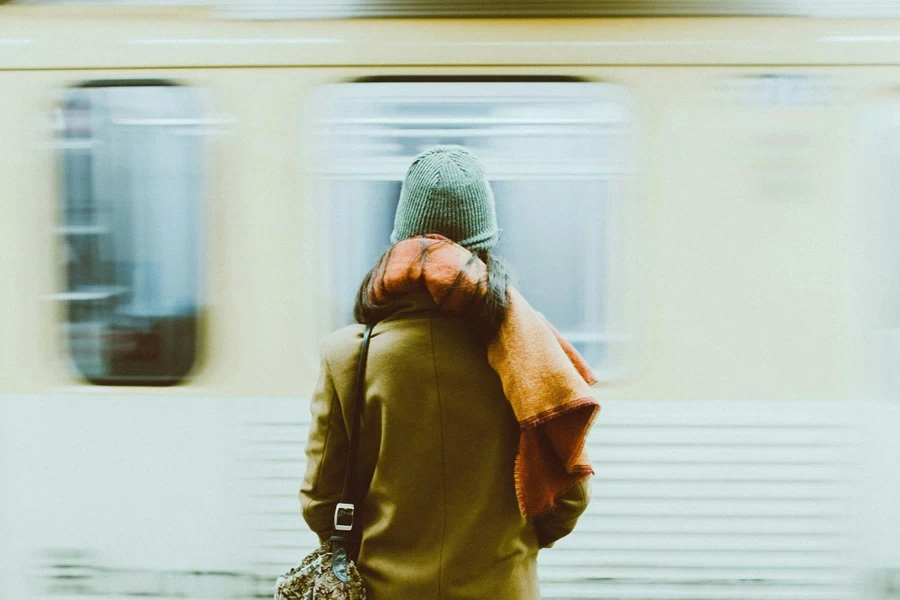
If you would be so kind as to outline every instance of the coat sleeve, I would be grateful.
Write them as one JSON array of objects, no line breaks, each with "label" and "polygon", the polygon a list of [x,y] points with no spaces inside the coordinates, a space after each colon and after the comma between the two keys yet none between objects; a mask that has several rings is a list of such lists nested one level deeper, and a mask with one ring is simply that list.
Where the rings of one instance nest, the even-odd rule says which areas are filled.
[{"label": "coat sleeve", "polygon": [[317,534],[321,542],[326,541],[332,533],[334,511],[342,493],[345,465],[348,449],[348,437],[340,403],[328,366],[323,347],[321,368],[318,382],[310,404],[311,420],[306,452],[307,463],[305,477],[299,493],[303,516],[312,531]]},{"label": "coat sleeve", "polygon": [[580,516],[587,508],[590,498],[590,480],[588,479],[555,499],[555,506],[551,511],[535,519],[534,524],[537,534],[540,548],[551,548],[555,542],[569,534],[574,528]]}]

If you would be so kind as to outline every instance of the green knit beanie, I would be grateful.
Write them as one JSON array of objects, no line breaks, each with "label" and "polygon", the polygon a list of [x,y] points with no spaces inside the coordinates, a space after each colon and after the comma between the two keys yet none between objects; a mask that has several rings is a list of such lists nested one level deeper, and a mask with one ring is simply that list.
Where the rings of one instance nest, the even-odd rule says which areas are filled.
[{"label": "green knit beanie", "polygon": [[491,249],[498,241],[498,231],[493,192],[486,178],[483,165],[473,153],[464,147],[452,145],[437,145],[423,152],[416,157],[407,171],[402,187],[390,241],[394,243],[418,235],[433,233],[441,234],[472,251]]}]

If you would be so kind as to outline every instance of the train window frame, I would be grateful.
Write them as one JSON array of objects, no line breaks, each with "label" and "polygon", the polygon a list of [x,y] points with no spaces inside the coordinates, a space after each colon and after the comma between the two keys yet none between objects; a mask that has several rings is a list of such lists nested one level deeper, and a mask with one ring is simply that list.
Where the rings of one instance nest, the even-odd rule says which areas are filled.
[{"label": "train window frame", "polygon": [[[57,323],[61,330],[62,351],[73,374],[84,384],[108,387],[167,387],[185,383],[197,371],[203,355],[205,294],[209,149],[200,126],[210,122],[201,89],[169,78],[126,78],[77,81],[59,91],[54,107],[54,134],[57,216],[54,230],[61,266],[58,281],[62,291],[51,296],[58,306]],[[73,149],[112,146],[115,128],[147,126],[147,133],[118,141],[126,151],[132,146],[132,167],[139,159],[145,173],[122,164],[129,159],[106,159],[105,173],[110,181],[124,177],[114,188],[118,196],[98,191],[98,168],[104,168],[94,155],[82,172],[90,179],[83,195],[86,218],[98,223],[75,223],[73,214],[80,211],[73,201]],[[175,110],[174,117],[164,114],[127,118],[107,117],[108,123],[100,124],[89,94],[94,90],[155,88],[162,99],[164,89],[179,90],[160,111]],[[139,176],[154,177],[152,168],[167,169],[165,162],[154,164],[147,156],[164,157],[174,153],[192,162],[170,161],[167,170],[184,169],[184,177],[157,177],[169,189],[149,194],[137,184]],[[114,301],[87,320],[72,316],[94,310],[80,310],[74,304],[89,297],[88,286],[99,294],[114,288],[122,291],[105,299]],[[89,135],[73,135],[72,102],[86,102],[81,124]],[[72,249],[77,232],[95,236],[92,250]],[[84,285],[78,271],[93,273],[86,278],[110,280],[96,285]],[[85,340],[76,339],[76,325],[86,324]],[[173,133],[185,139],[176,146],[169,139]],[[78,355],[87,347],[95,354],[89,358]],[[100,101],[108,112],[112,97]],[[80,262],[77,257],[91,252],[91,258]],[[106,139],[95,139],[98,128]],[[155,224],[157,235],[146,233]],[[148,106],[126,107],[140,111]],[[179,247],[177,255],[168,248]]]},{"label": "train window frame", "polygon": [[[608,178],[609,190],[607,221],[615,224],[603,235],[592,236],[603,249],[597,261],[603,261],[603,329],[581,337],[602,340],[605,356],[591,362],[600,381],[621,380],[634,370],[640,336],[636,335],[635,309],[625,305],[625,287],[632,271],[625,264],[633,261],[625,255],[633,249],[630,243],[623,243],[629,232],[613,231],[621,225],[623,229],[633,230],[632,218],[620,218],[619,210],[632,196],[631,176],[635,171],[636,130],[633,118],[634,106],[630,91],[623,85],[614,82],[571,76],[453,75],[449,76],[370,76],[323,85],[305,102],[305,121],[310,129],[308,140],[317,151],[304,156],[305,170],[310,179],[313,219],[319,232],[320,250],[324,255],[319,262],[319,290],[316,300],[319,319],[316,333],[320,336],[343,324],[333,317],[332,306],[344,296],[335,294],[335,279],[343,276],[335,272],[334,250],[327,250],[334,243],[333,226],[329,224],[334,183],[340,180],[328,163],[328,134],[323,123],[330,118],[338,97],[351,86],[367,86],[373,90],[375,85],[470,84],[541,84],[577,87],[586,96],[603,97],[622,113],[620,170]],[[399,185],[402,173],[393,180]],[[432,143],[446,143],[435,139]],[[513,261],[514,268],[520,265]]]}]

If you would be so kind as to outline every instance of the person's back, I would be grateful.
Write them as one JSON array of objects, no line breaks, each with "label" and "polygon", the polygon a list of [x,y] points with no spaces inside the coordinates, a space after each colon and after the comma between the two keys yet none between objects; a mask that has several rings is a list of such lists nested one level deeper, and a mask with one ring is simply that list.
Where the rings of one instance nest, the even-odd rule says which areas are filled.
[{"label": "person's back", "polygon": [[[378,298],[377,319],[358,314],[366,322],[374,321],[365,380],[365,400],[361,418],[358,483],[366,492],[356,513],[361,529],[357,564],[371,600],[522,600],[540,598],[536,568],[537,551],[570,532],[587,503],[589,484],[585,477],[556,498],[552,509],[534,517],[523,515],[514,480],[521,428],[496,369],[489,363],[485,336],[473,329],[473,320],[436,303],[432,289],[410,284],[409,291],[401,286],[411,268],[401,267],[399,278],[386,278],[384,271],[401,260],[387,253],[362,288]],[[301,493],[304,517],[324,543],[332,532],[335,507],[341,496],[363,325],[352,325],[327,336],[321,343],[322,371],[312,405],[313,420],[307,452],[309,464]],[[419,276],[428,268],[422,258]],[[496,231],[486,239],[496,242]]]},{"label": "person's back", "polygon": [[[518,513],[512,475],[520,430],[495,372],[489,367],[483,344],[471,335],[459,317],[440,311],[428,295],[417,294],[396,301],[397,310],[375,327],[369,352],[366,401],[362,419],[360,481],[370,482],[360,516],[363,529],[358,565],[371,598],[396,600],[415,599],[488,598],[517,600],[538,597],[535,558],[539,545],[533,524]],[[326,337],[321,346],[343,414],[349,414],[345,401],[352,396],[362,326],[351,326]],[[307,509],[307,519],[320,522],[324,539],[330,532],[333,508],[329,506],[315,517],[316,504]],[[333,491],[340,493],[340,476]]]}]

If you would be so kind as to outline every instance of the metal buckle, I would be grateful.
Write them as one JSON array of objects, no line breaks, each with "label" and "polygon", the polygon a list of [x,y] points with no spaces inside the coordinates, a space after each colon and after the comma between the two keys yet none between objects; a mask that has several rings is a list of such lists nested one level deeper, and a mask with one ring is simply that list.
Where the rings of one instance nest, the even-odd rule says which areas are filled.
[{"label": "metal buckle", "polygon": [[351,531],[353,527],[354,516],[355,508],[353,504],[345,503],[338,503],[335,510],[334,517],[334,529],[341,531]]}]

